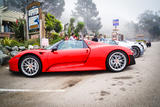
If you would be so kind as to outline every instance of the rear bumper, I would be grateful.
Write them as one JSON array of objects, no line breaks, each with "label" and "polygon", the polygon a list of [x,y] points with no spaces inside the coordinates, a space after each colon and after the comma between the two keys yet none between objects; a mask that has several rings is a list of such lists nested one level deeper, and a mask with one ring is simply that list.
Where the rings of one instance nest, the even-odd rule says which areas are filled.
[{"label": "rear bumper", "polygon": [[135,59],[133,55],[129,55],[130,59],[130,61],[129,65],[132,65],[136,64]]}]

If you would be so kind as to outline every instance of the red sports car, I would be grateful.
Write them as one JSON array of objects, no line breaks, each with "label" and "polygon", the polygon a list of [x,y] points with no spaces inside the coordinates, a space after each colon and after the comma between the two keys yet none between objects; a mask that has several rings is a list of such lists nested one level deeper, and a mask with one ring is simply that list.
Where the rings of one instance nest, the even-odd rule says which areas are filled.
[{"label": "red sports car", "polygon": [[19,54],[10,59],[9,63],[10,71],[17,72],[22,72],[25,76],[29,76],[30,77],[35,76],[41,72],[54,72],[75,71],[85,71],[102,70],[106,70],[106,69],[110,71],[117,72],[124,70],[128,65],[132,65],[135,64],[135,59],[134,59],[132,51],[128,48],[127,48],[120,46],[115,46],[107,44],[101,43],[85,40],[65,40],[67,41],[62,40],[45,49],[32,50],[28,50],[20,52]]}]

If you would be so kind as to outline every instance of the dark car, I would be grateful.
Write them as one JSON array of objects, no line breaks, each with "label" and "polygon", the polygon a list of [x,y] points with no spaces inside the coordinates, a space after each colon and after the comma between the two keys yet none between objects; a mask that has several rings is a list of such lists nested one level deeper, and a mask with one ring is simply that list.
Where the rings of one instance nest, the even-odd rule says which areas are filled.
[{"label": "dark car", "polygon": [[147,47],[151,47],[151,42],[149,41],[147,41],[146,44]]}]

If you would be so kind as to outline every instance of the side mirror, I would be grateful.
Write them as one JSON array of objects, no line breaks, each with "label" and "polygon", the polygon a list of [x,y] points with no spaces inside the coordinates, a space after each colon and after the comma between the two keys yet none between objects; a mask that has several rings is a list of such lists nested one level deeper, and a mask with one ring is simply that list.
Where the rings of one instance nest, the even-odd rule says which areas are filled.
[{"label": "side mirror", "polygon": [[53,47],[51,52],[53,52],[57,50],[57,47]]}]

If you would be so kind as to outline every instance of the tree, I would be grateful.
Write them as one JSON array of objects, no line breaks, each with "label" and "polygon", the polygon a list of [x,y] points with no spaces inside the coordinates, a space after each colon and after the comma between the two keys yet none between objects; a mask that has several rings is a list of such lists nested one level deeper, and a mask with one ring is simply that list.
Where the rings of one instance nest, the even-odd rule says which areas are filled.
[{"label": "tree", "polygon": [[139,16],[139,20],[138,24],[140,29],[144,32],[148,32],[153,39],[160,37],[160,16],[158,12],[155,12],[148,10],[146,11]]},{"label": "tree", "polygon": [[14,10],[12,9],[16,10],[20,10],[24,13],[26,13],[25,8],[28,4],[34,1],[35,0],[4,0],[6,5],[8,8],[9,9],[10,9]]},{"label": "tree", "polygon": [[55,24],[54,31],[58,33],[62,31],[63,27],[61,23],[58,19],[55,19]]},{"label": "tree", "polygon": [[71,18],[70,20],[70,24],[69,25],[72,33],[74,31],[75,27],[74,28],[75,18]]},{"label": "tree", "polygon": [[[77,36],[78,36],[80,31],[82,31],[85,25],[84,22],[78,22],[76,26],[74,25],[75,21],[75,18],[70,18],[70,23],[65,24],[64,27],[65,28],[64,31],[66,31],[67,29],[68,36],[71,36],[71,33],[75,33],[76,35]],[[67,26],[68,26],[68,27],[67,28]]]},{"label": "tree", "polygon": [[52,15],[53,14],[47,13],[45,17],[45,22],[46,20],[45,26],[46,24],[46,33],[49,32],[50,34],[51,31],[55,31],[57,33],[61,32],[63,28],[62,24],[61,23],[58,19],[54,18],[56,17]]},{"label": "tree", "polygon": [[126,38],[136,38],[134,37],[138,34],[141,34],[141,32],[139,28],[139,25],[133,21],[129,21],[131,22],[127,22],[124,26],[122,29],[121,27],[121,31],[125,33],[122,34],[127,35]]},{"label": "tree", "polygon": [[15,37],[17,40],[24,41],[24,27],[25,21],[26,20],[21,19],[17,20],[17,22],[13,22],[13,25],[11,27],[12,31],[15,33]]},{"label": "tree", "polygon": [[96,18],[98,19],[90,19],[88,22],[91,24],[88,24],[89,29],[93,32],[95,32],[95,33],[99,31],[99,28],[100,30],[102,26],[101,23],[101,18]]},{"label": "tree", "polygon": [[92,0],[78,0],[76,4],[75,4],[76,6],[75,11],[71,12],[73,13],[71,14],[77,18],[82,18],[85,24],[87,29],[93,32],[98,32],[101,28],[102,27],[101,23],[101,19],[98,17],[99,13],[97,10],[96,5]]},{"label": "tree", "polygon": [[61,17],[64,10],[65,2],[64,0],[40,0],[43,2],[42,9],[47,12],[49,12],[55,16],[56,18],[60,19],[60,17]]},{"label": "tree", "polygon": [[66,34],[67,28],[67,27],[69,23],[66,23],[64,26],[64,31]]},{"label": "tree", "polygon": [[46,23],[45,21],[46,31],[46,32],[50,32],[49,33],[53,30],[54,30],[55,26],[54,20],[55,22],[55,17],[49,13],[47,15],[46,13],[45,19]]},{"label": "tree", "polygon": [[46,12],[49,12],[55,16],[56,16],[56,18],[60,19],[61,16],[64,10],[65,2],[64,0],[7,0],[9,1],[5,1],[7,5],[11,8],[19,9],[20,10],[25,13],[26,13],[25,8],[28,4],[33,2],[34,1],[38,1],[42,3],[42,10]]},{"label": "tree", "polygon": [[70,22],[68,28],[68,34],[70,37],[71,33],[75,32],[74,31],[75,27],[74,28],[75,18],[70,18]]},{"label": "tree", "polygon": [[77,26],[76,27],[75,32],[76,36],[78,36],[80,31],[84,28],[84,23],[82,22],[78,22]]}]

